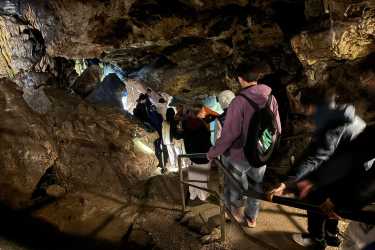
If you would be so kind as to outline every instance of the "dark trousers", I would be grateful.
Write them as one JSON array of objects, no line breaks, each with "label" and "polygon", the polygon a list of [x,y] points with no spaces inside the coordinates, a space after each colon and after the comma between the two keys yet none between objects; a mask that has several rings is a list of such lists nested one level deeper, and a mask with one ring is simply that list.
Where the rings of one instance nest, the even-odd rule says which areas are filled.
[{"label": "dark trousers", "polygon": [[[309,234],[314,237],[320,239],[326,238],[325,237],[327,232],[331,234],[337,234],[338,232],[338,220],[332,219],[328,219],[324,214],[307,211],[308,225],[308,230]],[[314,204],[319,205],[325,201],[327,197],[327,193],[323,190],[318,190],[316,191],[311,193],[308,198],[309,202],[313,203]]]},{"label": "dark trousers", "polygon": [[167,168],[165,166],[168,159],[168,155],[166,147],[163,143],[161,137],[160,137],[154,141],[155,153],[157,158],[159,162],[159,167],[164,170]]},{"label": "dark trousers", "polygon": [[331,234],[337,234],[338,232],[338,220],[326,218],[324,215],[308,211],[307,213],[308,221],[308,231],[310,235],[316,238],[321,239],[325,238],[327,232]]}]

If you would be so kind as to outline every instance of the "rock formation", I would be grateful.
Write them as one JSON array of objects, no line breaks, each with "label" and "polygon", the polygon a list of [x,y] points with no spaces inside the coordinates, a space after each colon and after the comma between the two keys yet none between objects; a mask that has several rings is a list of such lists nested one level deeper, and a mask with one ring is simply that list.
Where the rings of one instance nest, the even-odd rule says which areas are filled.
[{"label": "rock formation", "polygon": [[111,108],[90,106],[78,98],[68,95],[61,90],[51,89],[46,89],[46,95],[53,107],[44,115],[34,112],[22,98],[22,93],[15,83],[8,80],[2,79],[0,83],[1,103],[1,154],[0,152],[2,174],[0,178],[0,185],[3,187],[0,192],[0,197],[3,202],[15,208],[24,208],[32,203],[32,195],[46,170],[51,167],[55,168],[60,185],[69,190],[89,189],[93,191],[115,195],[122,196],[127,194],[126,190],[139,181],[152,175],[156,168],[157,162],[153,152],[154,148],[153,143],[157,136],[146,132],[135,122],[125,117],[122,113]]},{"label": "rock formation", "polygon": [[[263,81],[271,86],[279,102],[284,130],[283,147],[274,164],[281,167],[288,166],[291,156],[297,156],[309,139],[307,121],[296,117],[301,110],[299,99],[301,89],[307,86],[320,85],[337,88],[341,101],[354,102],[365,121],[375,121],[375,109],[373,99],[375,95],[375,2],[370,0],[182,0],[125,0],[86,1],[64,0],[47,1],[31,0],[6,0],[0,2],[0,78],[0,127],[0,201],[14,208],[25,208],[34,203],[35,193],[48,169],[53,169],[57,180],[44,192],[55,198],[67,193],[59,204],[50,205],[36,215],[51,222],[63,231],[73,232],[75,227],[86,228],[85,235],[95,230],[92,223],[97,215],[104,222],[106,217],[100,217],[101,211],[107,215],[122,206],[117,201],[100,209],[99,203],[103,201],[92,193],[118,198],[127,203],[143,195],[133,193],[132,185],[140,185],[141,193],[148,187],[141,180],[147,179],[155,172],[157,161],[153,152],[156,133],[149,133],[122,110],[120,101],[114,104],[97,98],[106,89],[107,83],[117,82],[118,89],[110,94],[110,101],[117,98],[125,82],[132,108],[140,92],[144,92],[146,87],[175,96],[183,103],[195,104],[208,95],[227,89],[238,90],[233,71],[242,61],[250,64],[267,63],[269,70]],[[115,80],[110,77],[100,86],[101,67],[91,66],[82,73],[75,70],[77,60],[94,59],[125,70],[127,74]],[[129,216],[122,231],[129,228],[139,207],[129,207],[121,216]],[[137,231],[131,238],[147,238],[147,233]],[[64,225],[64,218],[79,214],[75,219]],[[91,220],[80,224],[87,215]],[[78,206],[73,208],[69,207],[70,201]],[[54,209],[61,212],[53,216]]]}]

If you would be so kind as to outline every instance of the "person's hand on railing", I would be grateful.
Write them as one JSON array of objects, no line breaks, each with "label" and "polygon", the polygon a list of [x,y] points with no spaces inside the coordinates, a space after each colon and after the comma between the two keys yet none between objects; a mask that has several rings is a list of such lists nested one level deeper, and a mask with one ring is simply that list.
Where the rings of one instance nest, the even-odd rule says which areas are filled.
[{"label": "person's hand on railing", "polygon": [[313,183],[308,180],[303,180],[296,183],[295,182],[291,182],[281,183],[273,189],[267,193],[267,199],[271,201],[272,201],[273,196],[280,196],[293,193],[298,194],[299,199],[303,199],[306,198],[311,191],[312,191],[314,186]]},{"label": "person's hand on railing", "polygon": [[287,185],[286,184],[282,182],[283,183],[281,183],[275,188],[268,192],[267,193],[267,198],[269,201],[273,201],[272,200],[275,195],[277,196],[281,196],[285,194],[287,189]]},{"label": "person's hand on railing", "polygon": [[314,186],[312,182],[308,180],[301,180],[303,181],[299,181],[296,185],[299,192],[299,198],[302,199],[306,198],[311,191],[312,191]]}]

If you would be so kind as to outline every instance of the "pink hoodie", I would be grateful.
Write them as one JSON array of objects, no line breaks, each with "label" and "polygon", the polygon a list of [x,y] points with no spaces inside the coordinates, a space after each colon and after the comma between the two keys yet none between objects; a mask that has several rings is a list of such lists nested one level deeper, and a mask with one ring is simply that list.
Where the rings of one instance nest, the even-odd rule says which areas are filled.
[{"label": "pink hoodie", "polygon": [[[244,97],[236,96],[229,106],[225,119],[224,126],[220,138],[216,141],[216,145],[211,148],[208,153],[208,158],[211,159],[215,158],[223,154],[229,157],[234,161],[245,161],[246,159],[243,149],[245,142],[251,118],[254,112],[253,108]],[[261,107],[265,105],[271,92],[271,88],[263,84],[259,84],[242,90],[240,91],[247,96]],[[276,97],[272,97],[271,109],[276,116],[276,119],[279,132],[281,133],[281,126]]]}]

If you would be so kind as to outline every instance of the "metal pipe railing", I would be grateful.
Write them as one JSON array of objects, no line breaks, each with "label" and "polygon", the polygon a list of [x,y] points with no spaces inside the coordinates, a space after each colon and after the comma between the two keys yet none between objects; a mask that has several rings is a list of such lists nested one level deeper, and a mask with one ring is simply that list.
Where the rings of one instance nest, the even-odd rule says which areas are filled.
[{"label": "metal pipe railing", "polygon": [[[231,182],[236,186],[243,196],[249,197],[278,204],[300,209],[312,211],[318,213],[322,213],[319,206],[302,201],[297,199],[278,196],[273,197],[272,201],[268,200],[266,193],[260,192],[253,189],[244,190],[241,183],[233,176],[220,160],[214,158],[213,162],[215,162],[219,168],[219,170],[223,172],[223,175],[230,179]],[[184,215],[186,211],[184,185],[194,187],[208,192],[214,195],[214,197],[218,199],[220,204],[221,232],[221,240],[225,241],[225,211],[229,214],[232,219],[240,226],[240,225],[234,218],[230,211],[225,207],[223,193],[221,189],[223,188],[222,178],[220,178],[219,185],[219,193],[210,189],[197,186],[191,183],[198,182],[202,183],[204,181],[192,180],[185,181],[183,177],[182,166],[182,158],[196,159],[199,158],[206,158],[206,153],[198,153],[196,154],[184,154],[178,156],[178,165],[180,181],[180,189],[182,209],[182,215]],[[338,210],[338,214],[343,218],[373,224],[375,224],[375,212],[371,211],[360,211]]]},{"label": "metal pipe railing", "polygon": [[[242,195],[277,204],[283,205],[300,209],[312,211],[318,213],[322,213],[320,206],[316,205],[302,201],[298,199],[279,196],[274,196],[272,201],[269,200],[266,193],[260,192],[255,191],[257,190],[251,189],[247,190],[243,190],[241,183],[238,182],[222,163],[222,162],[217,159],[213,160],[221,167],[225,175],[231,179],[231,180],[242,193]],[[357,211],[342,209],[340,209],[336,212],[343,218],[373,224],[375,224],[375,211],[367,211],[361,210]]]},{"label": "metal pipe railing", "polygon": [[[202,159],[207,157],[205,153],[197,153],[195,154],[183,154],[178,156],[178,165],[180,181],[180,190],[182,209],[182,215],[184,215],[186,211],[185,196],[184,185],[193,187],[206,191],[210,193],[219,201],[220,211],[220,216],[221,224],[220,222],[221,232],[221,241],[224,242],[225,240],[225,209],[223,199],[223,197],[221,197],[221,191],[220,189],[219,193],[213,190],[211,190],[207,188],[200,187],[193,184],[191,183],[197,182],[202,183],[202,181],[189,180],[189,182],[185,181],[184,181],[182,169],[182,158],[196,159],[198,158]],[[223,185],[218,185],[221,186]]]}]

